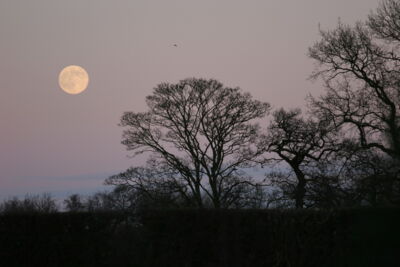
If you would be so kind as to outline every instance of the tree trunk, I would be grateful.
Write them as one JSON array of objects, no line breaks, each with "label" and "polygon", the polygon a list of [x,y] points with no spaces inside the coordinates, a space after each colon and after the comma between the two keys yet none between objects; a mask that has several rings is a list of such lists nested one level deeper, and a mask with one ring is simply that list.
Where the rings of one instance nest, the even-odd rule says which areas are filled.
[{"label": "tree trunk", "polygon": [[296,187],[295,195],[296,209],[302,209],[304,206],[304,202],[306,181],[304,173],[300,170],[299,166],[293,166],[298,182],[297,186]]}]

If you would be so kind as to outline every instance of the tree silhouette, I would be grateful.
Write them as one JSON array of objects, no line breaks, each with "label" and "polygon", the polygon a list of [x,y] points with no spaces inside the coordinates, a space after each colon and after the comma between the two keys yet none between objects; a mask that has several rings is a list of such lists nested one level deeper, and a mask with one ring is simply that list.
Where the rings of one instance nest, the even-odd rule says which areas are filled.
[{"label": "tree silhouette", "polygon": [[149,110],[143,113],[125,112],[121,119],[121,126],[125,127],[122,143],[136,155],[144,153],[151,153],[147,166],[143,168],[134,168],[106,180],[106,184],[124,184],[149,193],[155,190],[177,195],[191,206],[202,207],[209,201],[213,207],[218,208],[231,206],[242,200],[249,187],[254,185],[250,177],[246,176],[244,169],[254,166],[262,152],[255,144],[259,133],[259,125],[252,120],[264,117],[269,108],[269,104],[252,99],[250,94],[241,92],[240,88],[230,88],[215,80],[209,80],[192,78],[183,80],[176,84],[163,83],[158,85],[146,99]]},{"label": "tree silhouette", "polygon": [[[268,132],[264,137],[261,144],[265,147],[267,152],[271,152],[279,156],[278,161],[282,161],[286,162],[294,173],[296,178],[295,185],[290,185],[286,187],[289,194],[293,194],[295,201],[296,208],[303,208],[304,204],[304,200],[306,193],[306,184],[313,179],[307,175],[307,169],[313,168],[320,160],[324,159],[334,152],[336,152],[340,149],[335,143],[336,139],[335,132],[326,122],[315,119],[301,117],[301,109],[295,109],[287,111],[283,109],[279,109],[273,113],[273,117],[268,128]],[[278,175],[279,177],[274,181],[279,184],[290,183],[282,175]]]},{"label": "tree silhouette", "polygon": [[325,94],[319,98],[311,98],[311,102],[315,112],[323,116],[338,128],[346,130],[349,136],[355,136],[360,147],[364,149],[376,149],[398,159],[400,158],[400,59],[399,51],[400,33],[400,2],[396,0],[384,0],[375,13],[372,13],[366,23],[359,22],[354,26],[345,25],[341,23],[333,31],[321,31],[321,39],[309,49],[309,55],[318,62],[319,66],[312,77],[320,77],[324,80],[327,89]]},{"label": "tree silhouette", "polygon": [[67,211],[74,212],[84,211],[85,210],[85,206],[79,194],[73,194],[68,197],[68,198],[64,200],[65,208]]},{"label": "tree silhouette", "polygon": [[[357,188],[356,192],[363,200],[369,193],[368,202],[373,204],[386,199],[384,202],[398,202],[400,189],[400,173],[397,167],[400,163],[400,45],[400,0],[383,0],[375,12],[371,13],[366,22],[359,22],[354,26],[350,26],[339,23],[336,29],[329,31],[321,31],[321,40],[314,44],[309,50],[309,55],[319,64],[312,77],[317,78],[322,78],[326,86],[326,92],[320,98],[310,97],[310,102],[313,113],[327,121],[344,134],[344,139],[353,143],[352,160],[350,165],[345,168],[348,173],[352,174],[353,180],[351,184]],[[380,174],[375,171],[383,169],[387,170]],[[382,159],[374,162],[371,158]],[[389,165],[392,169],[386,169]]]}]

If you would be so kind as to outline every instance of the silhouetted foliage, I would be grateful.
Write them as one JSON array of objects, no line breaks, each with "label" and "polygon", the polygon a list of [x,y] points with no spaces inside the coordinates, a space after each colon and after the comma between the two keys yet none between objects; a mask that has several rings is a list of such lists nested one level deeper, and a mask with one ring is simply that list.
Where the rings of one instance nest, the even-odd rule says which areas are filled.
[{"label": "silhouetted foliage", "polygon": [[255,165],[257,158],[263,153],[254,145],[258,137],[259,127],[253,120],[264,117],[269,108],[269,104],[252,99],[250,94],[241,92],[239,88],[231,88],[225,87],[219,82],[215,80],[193,79],[184,79],[177,84],[165,83],[158,85],[150,96],[146,99],[149,111],[143,113],[125,112],[121,119],[121,126],[125,127],[122,143],[130,150],[134,151],[136,155],[149,152],[151,156],[146,167],[138,167],[130,168],[125,172],[111,177],[106,180],[106,184],[118,185],[122,184],[133,188],[148,196],[156,192],[158,198],[166,193],[173,199],[179,198],[188,206],[203,207],[208,201],[214,208],[237,206],[242,198],[255,183],[243,170]]}]

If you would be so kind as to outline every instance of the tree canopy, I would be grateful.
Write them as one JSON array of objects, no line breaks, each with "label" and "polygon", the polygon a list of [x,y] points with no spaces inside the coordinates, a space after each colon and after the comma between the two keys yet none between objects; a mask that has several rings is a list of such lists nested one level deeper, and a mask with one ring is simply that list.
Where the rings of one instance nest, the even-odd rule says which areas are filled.
[{"label": "tree canopy", "polygon": [[321,31],[321,40],[314,44],[309,51],[309,56],[318,62],[319,66],[313,76],[322,78],[326,85],[326,93],[319,98],[312,98],[313,110],[332,122],[337,127],[351,131],[356,135],[359,146],[364,149],[374,148],[399,159],[400,155],[400,59],[399,51],[400,21],[400,1],[387,0],[382,2],[376,12],[370,15],[368,21],[364,23],[360,22],[354,26],[350,26],[339,23],[336,29],[328,31]]},{"label": "tree canopy", "polygon": [[107,180],[107,184],[119,184],[123,183],[149,193],[150,188],[169,191],[176,194],[184,201],[194,206],[201,207],[208,201],[216,208],[234,205],[243,200],[244,192],[248,191],[250,186],[254,185],[249,177],[244,173],[243,169],[254,166],[262,152],[255,144],[259,134],[259,126],[254,120],[264,117],[271,106],[267,103],[252,99],[251,95],[243,92],[238,88],[224,87],[222,83],[212,79],[208,80],[191,78],[183,80],[176,84],[163,83],[154,88],[153,94],[146,98],[149,111],[140,113],[130,112],[125,112],[121,119],[121,126],[125,128],[122,143],[136,155],[144,153],[150,153],[147,168],[134,168],[125,173],[111,177]]}]

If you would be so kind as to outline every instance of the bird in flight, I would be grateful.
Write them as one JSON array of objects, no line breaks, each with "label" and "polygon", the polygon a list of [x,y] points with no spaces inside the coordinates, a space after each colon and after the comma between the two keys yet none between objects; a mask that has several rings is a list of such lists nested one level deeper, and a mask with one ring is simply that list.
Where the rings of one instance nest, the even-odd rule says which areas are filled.
[{"label": "bird in flight", "polygon": [[177,44],[173,44],[174,47],[177,47]]}]

